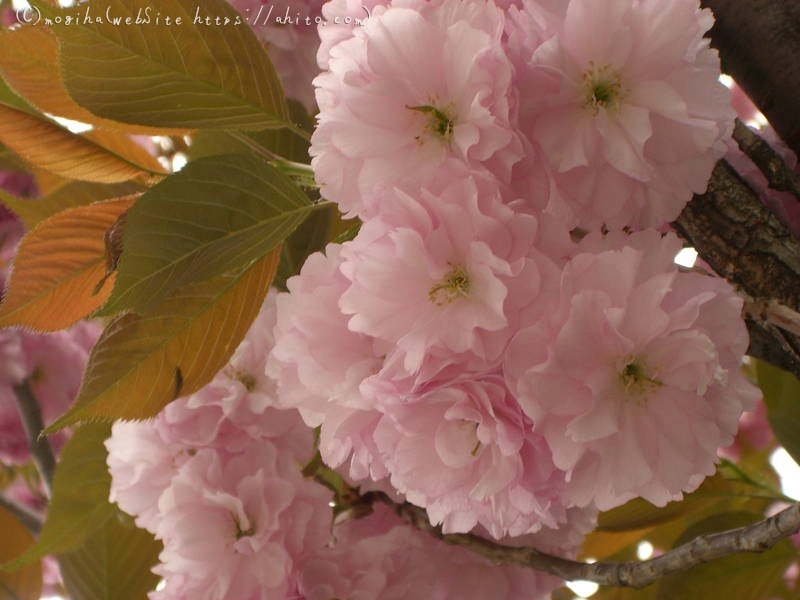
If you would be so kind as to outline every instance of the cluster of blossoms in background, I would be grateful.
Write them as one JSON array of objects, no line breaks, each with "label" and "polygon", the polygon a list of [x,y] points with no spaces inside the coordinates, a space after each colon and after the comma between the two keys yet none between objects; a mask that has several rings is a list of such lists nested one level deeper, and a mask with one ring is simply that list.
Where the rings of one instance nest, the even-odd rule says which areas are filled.
[{"label": "cluster of blossoms in background", "polygon": [[[284,293],[273,291],[240,348],[207,388],[174,402],[152,422],[116,424],[108,442],[113,501],[165,544],[156,571],[164,580],[150,598],[329,600],[333,598],[544,598],[561,583],[559,579],[516,567],[497,567],[463,549],[447,546],[405,524],[383,506],[361,519],[345,513],[332,523],[332,492],[300,472],[316,453],[353,485],[376,489],[421,507],[445,533],[466,532],[573,558],[598,514],[639,496],[661,506],[695,489],[715,471],[718,449],[731,445],[743,412],[754,408],[760,394],[739,369],[749,339],[741,317],[742,302],[725,280],[680,269],[673,260],[682,243],[668,228],[694,193],[703,192],[716,160],[736,153],[729,145],[734,113],[729,92],[719,81],[719,59],[703,36],[714,20],[695,0],[414,0],[275,3],[307,17],[363,16],[363,3],[372,15],[365,26],[259,27],[288,95],[320,113],[309,152],[322,196],[362,223],[356,238],[310,256]],[[15,331],[0,339],[3,355],[25,358],[4,361],[7,393],[26,376],[36,385],[37,337]],[[82,326],[51,340],[73,361],[40,349],[75,377],[96,334]],[[44,388],[34,391],[55,417],[73,397],[50,401]],[[260,3],[231,0],[236,9],[253,11]],[[3,445],[3,462],[26,459]]]}]

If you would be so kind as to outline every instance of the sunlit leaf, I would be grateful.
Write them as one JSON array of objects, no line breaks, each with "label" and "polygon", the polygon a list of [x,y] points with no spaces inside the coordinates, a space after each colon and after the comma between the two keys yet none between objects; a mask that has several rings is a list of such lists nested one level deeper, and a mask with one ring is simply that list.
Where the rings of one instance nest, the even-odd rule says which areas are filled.
[{"label": "sunlit leaf", "polygon": [[66,328],[92,313],[104,303],[111,291],[113,276],[100,289],[96,290],[106,271],[105,234],[119,217],[134,204],[136,197],[130,197],[100,202],[63,211],[40,223],[24,237],[18,249],[11,274],[0,309],[0,327],[20,325],[44,332],[55,331]]},{"label": "sunlit leaf", "polygon": [[114,183],[165,172],[157,160],[127,136],[109,132],[94,131],[78,135],[48,120],[0,104],[0,142],[31,164],[66,178],[104,183]]},{"label": "sunlit leaf", "polygon": [[131,125],[98,117],[76,103],[66,89],[59,66],[61,60],[57,36],[46,26],[40,25],[0,31],[0,72],[10,86],[31,104],[43,112],[110,130],[145,135],[165,135],[169,133],[181,133],[186,130],[167,130],[137,125]]},{"label": "sunlit leaf", "polygon": [[50,432],[82,420],[104,418],[144,419],[155,415],[176,397],[192,393],[209,382],[225,364],[243,338],[261,307],[278,263],[281,248],[277,248],[242,274],[224,276],[208,281],[183,287],[159,306],[157,311],[144,317],[131,313],[124,314],[109,324],[92,350],[83,383],[74,407],[45,431]]},{"label": "sunlit leaf", "polygon": [[[225,0],[160,0],[157,11],[148,0],[94,0],[88,6],[94,15],[112,15],[122,22],[83,23],[53,28],[60,40],[64,80],[71,96],[82,106],[98,116],[120,122],[170,128],[226,128],[257,129],[281,127],[290,123],[287,107],[276,74],[265,50],[249,27]],[[197,16],[229,18],[229,25],[194,24]],[[181,20],[180,25],[166,26],[163,16]],[[150,23],[134,23],[137,15],[150,15]],[[58,13],[42,6],[44,17]],[[156,11],[162,15],[162,21],[156,23]],[[131,18],[131,24],[126,26],[125,18]]]},{"label": "sunlit leaf", "polygon": [[145,315],[173,290],[188,283],[202,281],[245,266],[265,255],[291,233],[314,208],[307,196],[286,177],[264,162],[251,155],[229,155],[192,161],[181,171],[166,179],[143,195],[127,215],[124,248],[115,287],[102,314],[110,314],[127,308]]},{"label": "sunlit leaf", "polygon": [[116,198],[133,194],[145,190],[142,186],[132,181],[113,184],[106,184],[88,182],[72,181],[51,193],[40,198],[18,198],[0,190],[0,202],[16,214],[29,230],[40,222],[64,210],[90,204],[97,201]]},{"label": "sunlit leaf", "polygon": [[149,570],[157,563],[162,544],[154,539],[152,534],[135,526],[130,517],[118,512],[114,517],[110,518],[75,550],[58,557],[62,577],[66,588],[73,600],[141,600],[146,598],[146,593],[154,588],[160,578]]},{"label": "sunlit leaf", "polygon": [[78,547],[96,530],[115,514],[117,509],[108,502],[111,480],[106,463],[107,452],[103,443],[110,434],[111,424],[87,424],[78,429],[64,447],[54,475],[52,500],[49,505],[47,518],[39,538],[34,546],[17,559],[3,566],[4,569],[16,569],[48,554],[63,553]]},{"label": "sunlit leaf", "polygon": [[[41,562],[36,561],[16,571],[10,572],[0,570],[0,600],[40,600],[42,585],[42,569]],[[0,507],[0,532],[2,532],[2,543],[0,543],[0,564],[10,561],[25,552],[34,542],[33,537],[23,525],[9,512]]]}]

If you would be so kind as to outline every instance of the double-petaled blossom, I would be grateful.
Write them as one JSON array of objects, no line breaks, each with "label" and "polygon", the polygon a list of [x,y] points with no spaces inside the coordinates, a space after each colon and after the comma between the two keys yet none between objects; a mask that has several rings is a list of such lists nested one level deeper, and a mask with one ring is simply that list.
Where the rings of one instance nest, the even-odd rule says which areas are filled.
[{"label": "double-petaled blossom", "polygon": [[541,147],[547,164],[553,173],[563,201],[573,210],[573,223],[585,228],[613,227],[656,228],[675,219],[694,192],[704,192],[714,163],[725,154],[725,138],[731,134],[733,113],[727,88],[719,82],[719,59],[703,37],[714,21],[709,10],[701,10],[697,1],[675,0],[613,0],[609,2],[571,0],[544,10],[541,3],[528,1],[520,13],[516,12],[515,63],[525,60],[527,68],[516,69],[521,101],[519,125],[530,140]]},{"label": "double-petaled blossom", "polygon": [[393,5],[330,49],[327,71],[315,80],[320,111],[311,146],[312,163],[323,197],[338,203],[343,212],[365,218],[380,211],[373,201],[373,194],[405,181],[421,182],[435,178],[443,165],[454,162],[478,171],[488,169],[503,181],[508,181],[512,167],[522,156],[520,141],[509,120],[511,65],[502,48],[503,14],[493,3],[476,0],[438,0],[434,2],[408,2],[409,7]]},{"label": "double-petaled blossom", "polygon": [[695,273],[680,273],[672,260],[681,244],[676,237],[650,231],[626,238],[621,233],[602,241],[592,235],[565,268],[560,283],[560,298],[552,309],[552,316],[519,331],[509,350],[505,373],[523,409],[549,444],[555,464],[568,474],[567,492],[575,505],[594,504],[603,511],[639,496],[660,506],[694,489],[714,471],[718,448],[731,443],[743,410],[752,410],[760,393],[742,374],[739,367],[749,339],[740,315],[742,302],[725,281]]}]

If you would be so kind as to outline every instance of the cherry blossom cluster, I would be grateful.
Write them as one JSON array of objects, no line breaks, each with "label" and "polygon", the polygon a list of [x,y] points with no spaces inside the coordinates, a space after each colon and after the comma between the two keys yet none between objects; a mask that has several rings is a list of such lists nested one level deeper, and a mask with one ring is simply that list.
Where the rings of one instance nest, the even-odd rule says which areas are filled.
[{"label": "cherry blossom cluster", "polygon": [[[356,239],[311,256],[277,301],[278,320],[267,372],[278,381],[277,404],[298,408],[308,426],[320,427],[319,448],[324,461],[357,481],[387,482],[449,533],[481,528],[497,539],[562,528],[564,540],[590,526],[591,515],[640,496],[660,506],[694,489],[715,470],[718,448],[731,444],[742,412],[753,408],[760,394],[739,369],[748,341],[739,300],[726,282],[708,275],[680,271],[672,260],[682,244],[667,228],[695,193],[704,191],[713,166],[726,152],[733,116],[728,89],[719,82],[719,59],[703,36],[714,20],[695,0],[546,0],[497,3],[484,0],[395,0],[374,5],[369,25],[323,35],[318,58],[323,71],[315,80],[319,117],[310,152],[322,196],[363,222]],[[352,3],[332,0],[322,11],[346,11]]]},{"label": "cherry blossom cluster", "polygon": [[[165,544],[155,570],[164,580],[150,599],[256,599],[327,600],[331,598],[412,598],[419,594],[444,600],[494,598],[512,600],[522,597],[543,598],[562,583],[560,579],[517,567],[497,567],[467,550],[453,548],[400,521],[387,507],[376,506],[372,515],[359,519],[341,519],[334,526],[331,490],[302,475],[301,468],[313,457],[313,434],[295,410],[277,410],[275,384],[264,373],[276,318],[276,300],[270,296],[247,336],[230,361],[206,388],[171,404],[152,421],[116,423],[106,444],[112,481],[111,499]],[[547,530],[521,540],[555,551],[577,548],[583,538],[579,532],[564,540],[559,532]],[[435,581],[436,594],[422,593]],[[592,525],[584,521],[581,532]]]}]

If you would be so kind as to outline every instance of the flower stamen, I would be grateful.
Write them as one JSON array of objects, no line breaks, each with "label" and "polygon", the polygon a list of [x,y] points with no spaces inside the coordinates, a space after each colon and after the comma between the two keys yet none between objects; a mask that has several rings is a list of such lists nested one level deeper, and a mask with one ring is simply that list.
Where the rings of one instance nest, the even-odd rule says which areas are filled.
[{"label": "flower stamen", "polygon": [[465,269],[460,266],[456,266],[442,278],[441,282],[436,284],[430,288],[428,295],[431,302],[438,306],[451,303],[458,298],[468,296],[471,286],[471,281]]},{"label": "flower stamen", "polygon": [[625,365],[620,376],[625,392],[626,399],[635,401],[638,404],[644,403],[647,399],[648,394],[664,384],[658,379],[648,376],[645,368],[639,361],[631,360]]},{"label": "flower stamen", "polygon": [[[455,121],[448,113],[448,107],[441,109],[431,105],[410,106],[406,105],[407,109],[429,115],[429,120],[426,127],[434,136],[446,141],[451,137],[455,126]],[[421,136],[416,136],[417,141],[422,142]]]},{"label": "flower stamen", "polygon": [[588,108],[593,115],[597,115],[601,107],[610,111],[617,108],[628,92],[622,86],[620,74],[609,65],[603,65],[597,69],[592,61],[589,61],[589,68],[582,74],[584,93],[584,106]]}]

